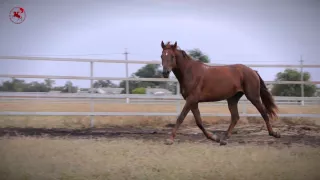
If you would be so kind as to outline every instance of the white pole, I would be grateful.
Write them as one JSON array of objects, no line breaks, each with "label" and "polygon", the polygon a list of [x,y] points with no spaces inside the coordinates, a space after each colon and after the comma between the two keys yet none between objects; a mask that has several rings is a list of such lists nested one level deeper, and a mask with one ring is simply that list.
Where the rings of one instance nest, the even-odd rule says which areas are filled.
[{"label": "white pole", "polygon": [[[129,82],[130,81],[126,80],[126,93],[128,96],[129,92]],[[124,53],[126,62],[127,61],[128,61],[128,54],[129,54],[127,50],[127,48],[125,48],[125,52]],[[126,78],[128,78],[128,62],[125,63],[126,65]],[[126,102],[127,104],[131,102],[130,101],[129,98],[126,98]]]},{"label": "white pole", "polygon": [[300,59],[300,65],[301,69],[300,67],[301,79],[302,83],[301,84],[301,94],[302,100],[301,101],[301,105],[304,106],[304,87],[303,80],[304,82],[303,73],[304,75],[303,70],[303,59],[301,54]]},{"label": "white pole", "polygon": [[[90,111],[93,112],[94,112],[94,100],[91,96],[90,101]],[[90,115],[90,127],[93,128],[94,126],[94,116]],[[93,68],[94,70],[93,66],[93,62],[90,62],[90,77],[92,78],[93,76]],[[92,80],[91,78],[90,83],[91,93],[93,93],[93,78]]]}]

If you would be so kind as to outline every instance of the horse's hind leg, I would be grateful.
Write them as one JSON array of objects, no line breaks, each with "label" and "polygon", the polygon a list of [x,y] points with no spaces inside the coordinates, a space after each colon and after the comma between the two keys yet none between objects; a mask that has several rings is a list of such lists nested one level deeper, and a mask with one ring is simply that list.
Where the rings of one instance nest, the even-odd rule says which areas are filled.
[{"label": "horse's hind leg", "polygon": [[211,140],[216,142],[220,142],[220,138],[216,135],[214,135],[208,132],[203,126],[203,125],[200,113],[198,106],[198,103],[196,103],[192,105],[191,110],[194,116],[197,126],[201,129],[203,133],[206,137],[207,138]]},{"label": "horse's hind leg", "polygon": [[237,94],[232,97],[228,99],[227,100],[228,104],[228,108],[230,112],[231,116],[231,121],[229,126],[228,129],[225,134],[220,140],[220,145],[225,145],[227,144],[226,140],[229,138],[230,138],[232,131],[240,118],[239,116],[238,107],[238,103],[240,99],[243,95],[243,92],[238,92]]},{"label": "horse's hind leg", "polygon": [[280,133],[278,132],[273,131],[273,129],[269,121],[270,121],[266,111],[261,101],[259,96],[257,95],[258,96],[253,96],[249,94],[246,94],[247,98],[257,109],[259,111],[265,122],[268,130],[269,135],[274,137],[276,138],[280,138]]}]

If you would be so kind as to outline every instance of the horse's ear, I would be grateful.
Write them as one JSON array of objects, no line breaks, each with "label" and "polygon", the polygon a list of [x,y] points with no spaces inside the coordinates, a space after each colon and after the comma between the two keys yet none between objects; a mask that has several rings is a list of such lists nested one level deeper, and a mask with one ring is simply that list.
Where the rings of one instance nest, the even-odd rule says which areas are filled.
[{"label": "horse's ear", "polygon": [[174,49],[178,48],[177,47],[177,41],[175,41],[174,45],[171,47]]},{"label": "horse's ear", "polygon": [[165,46],[165,45],[163,41],[161,41],[161,46],[164,50]]}]

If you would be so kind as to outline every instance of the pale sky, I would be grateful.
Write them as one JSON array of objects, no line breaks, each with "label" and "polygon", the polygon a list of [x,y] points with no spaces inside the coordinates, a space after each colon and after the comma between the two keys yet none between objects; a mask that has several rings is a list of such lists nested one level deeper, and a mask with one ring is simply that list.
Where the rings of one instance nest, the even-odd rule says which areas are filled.
[{"label": "pale sky", "polygon": [[[177,41],[180,48],[186,50],[194,48],[198,48],[208,55],[213,63],[222,63],[231,64],[235,63],[254,64],[297,64],[302,54],[306,64],[320,64],[320,0],[226,0],[222,1],[214,0],[98,0],[0,0],[0,55],[29,56],[72,57],[110,59],[124,59],[123,50],[128,47],[130,60],[160,60],[161,48],[161,41]],[[90,76],[89,63],[0,60],[0,74],[20,74]],[[125,64],[118,64],[96,63],[94,67],[94,76],[117,77],[125,77]],[[26,20],[21,24],[13,24],[9,19],[9,11],[16,6],[23,7],[27,14]],[[259,71],[263,79],[269,81],[274,80],[276,73],[283,70],[282,68],[253,68]],[[74,84],[80,87],[89,87],[90,80],[71,80]],[[311,73],[313,80],[320,81],[320,74],[319,69],[305,69]],[[129,75],[144,65],[142,64],[130,64],[129,69]],[[56,80],[57,85],[62,85],[68,80]]]}]

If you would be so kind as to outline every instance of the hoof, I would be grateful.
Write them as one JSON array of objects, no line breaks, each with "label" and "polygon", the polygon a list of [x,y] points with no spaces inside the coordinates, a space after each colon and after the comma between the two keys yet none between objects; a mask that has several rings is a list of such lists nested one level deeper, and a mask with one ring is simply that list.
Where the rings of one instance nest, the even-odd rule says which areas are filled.
[{"label": "hoof", "polygon": [[175,142],[171,139],[166,139],[165,143],[163,144],[167,145],[171,145]]},{"label": "hoof", "polygon": [[280,138],[281,136],[279,132],[275,132],[275,131],[271,134],[270,135],[276,138]]},{"label": "hoof", "polygon": [[212,140],[213,140],[218,143],[220,142],[220,140],[219,136],[218,136],[214,134],[211,135]]},{"label": "hoof", "polygon": [[275,138],[280,138],[281,136],[279,132],[274,132],[273,135]]},{"label": "hoof", "polygon": [[220,140],[220,146],[227,145],[227,141],[225,140]]}]

